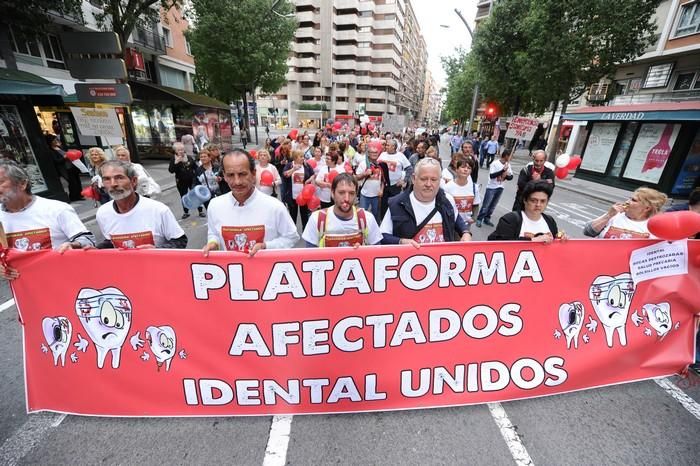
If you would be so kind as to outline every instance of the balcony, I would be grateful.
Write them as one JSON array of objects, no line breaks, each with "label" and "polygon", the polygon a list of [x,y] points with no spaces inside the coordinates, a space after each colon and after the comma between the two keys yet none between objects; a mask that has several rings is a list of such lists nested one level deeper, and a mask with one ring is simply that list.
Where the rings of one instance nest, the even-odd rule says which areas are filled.
[{"label": "balcony", "polygon": [[305,27],[299,28],[295,31],[295,38],[307,38],[320,39],[321,35],[320,30],[309,27]]},{"label": "balcony", "polygon": [[671,92],[643,94],[621,95],[616,96],[609,101],[607,105],[623,105],[667,102],[700,101],[700,89],[694,90]]},{"label": "balcony", "polygon": [[333,53],[336,55],[349,55],[356,56],[358,51],[358,49],[356,45],[344,45],[340,46],[334,46],[333,49]]},{"label": "balcony", "polygon": [[131,37],[131,42],[161,54],[165,53],[164,40],[163,36],[155,30],[142,28],[143,27],[136,27]]},{"label": "balcony", "polygon": [[334,15],[334,23],[337,25],[352,25],[357,24],[358,18],[359,18],[357,14],[345,14],[341,15]]},{"label": "balcony", "polygon": [[307,57],[309,58],[295,58],[293,67],[294,66],[301,68],[316,68],[318,65],[316,59],[311,57]]},{"label": "balcony", "polygon": [[320,52],[320,47],[315,44],[311,43],[300,43],[294,42],[292,46],[292,50],[296,53],[316,53]]},{"label": "balcony", "polygon": [[334,30],[333,35],[336,40],[353,40],[357,41],[358,39],[358,34],[356,30],[342,30],[340,31],[335,31]]},{"label": "balcony", "polygon": [[298,23],[308,22],[312,22],[316,23],[320,22],[316,20],[316,14],[312,11],[302,11],[296,13],[296,19]]}]

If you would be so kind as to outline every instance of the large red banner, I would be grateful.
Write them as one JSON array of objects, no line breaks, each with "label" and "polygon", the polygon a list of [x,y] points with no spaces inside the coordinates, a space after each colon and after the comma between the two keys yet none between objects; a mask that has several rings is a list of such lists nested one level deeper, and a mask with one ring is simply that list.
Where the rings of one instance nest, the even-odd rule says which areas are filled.
[{"label": "large red banner", "polygon": [[233,252],[214,253],[206,259],[197,251],[147,250],[69,251],[63,255],[50,251],[11,253],[10,262],[22,275],[12,283],[23,329],[28,410],[114,416],[187,416],[349,412],[463,405],[540,396],[681,373],[692,360],[698,307],[700,243],[688,242],[688,272],[634,283],[630,274],[630,252],[655,242],[582,240],[546,245],[521,242],[382,247],[262,251],[253,258]]}]

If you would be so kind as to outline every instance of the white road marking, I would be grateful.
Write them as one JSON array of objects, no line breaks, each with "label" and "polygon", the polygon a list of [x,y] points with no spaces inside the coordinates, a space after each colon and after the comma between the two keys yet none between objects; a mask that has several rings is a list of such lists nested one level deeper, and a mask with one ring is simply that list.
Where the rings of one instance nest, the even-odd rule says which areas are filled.
[{"label": "white road marking", "polygon": [[0,305],[0,312],[2,312],[7,309],[15,305],[15,301],[14,298],[11,299],[1,304]]},{"label": "white road marking", "polygon": [[694,400],[674,384],[671,380],[666,378],[662,379],[655,379],[654,381],[672,397],[677,401],[691,414],[697,419],[700,420],[700,404]]},{"label": "white road marking", "polygon": [[547,207],[557,212],[562,212],[570,216],[577,216],[582,218],[587,221],[591,220],[591,214],[586,213],[582,213],[573,210],[567,207],[550,202]]},{"label": "white road marking", "polygon": [[290,433],[293,416],[289,415],[280,415],[273,417],[263,463],[263,466],[282,466],[286,464],[286,459]]},{"label": "white road marking", "polygon": [[515,428],[512,424],[500,403],[488,403],[488,407],[492,417],[499,429],[501,434],[507,445],[516,464],[520,466],[530,465],[534,464],[530,456],[520,438]]},{"label": "white road marking", "polygon": [[[598,207],[592,205],[580,206],[579,204],[569,203],[564,203],[563,205],[570,208],[575,209],[578,207],[584,207],[585,209],[589,209],[600,212],[601,213],[606,213],[607,209],[598,208]],[[595,215],[598,216],[600,215]]]},{"label": "white road marking", "polygon": [[0,464],[7,465],[15,465],[39,443],[49,429],[56,427],[65,419],[66,414],[44,413],[37,413],[29,415],[27,420],[11,437],[7,438],[0,448]]}]

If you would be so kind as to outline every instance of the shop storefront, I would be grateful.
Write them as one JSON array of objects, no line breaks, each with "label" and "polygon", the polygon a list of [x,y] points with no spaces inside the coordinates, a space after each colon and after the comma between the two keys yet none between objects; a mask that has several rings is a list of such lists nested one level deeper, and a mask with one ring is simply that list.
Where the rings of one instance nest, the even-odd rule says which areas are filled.
[{"label": "shop storefront", "polygon": [[[67,195],[62,186],[41,126],[37,109],[42,107],[63,106],[63,87],[52,83],[38,76],[23,71],[0,69],[0,157],[13,160],[23,166],[31,176],[32,192],[46,197],[63,200],[67,200]],[[52,117],[50,125],[58,128],[60,121],[54,122]],[[73,127],[65,133],[70,134]]]},{"label": "shop storefront", "polygon": [[563,119],[573,123],[586,122],[585,130],[578,129],[576,139],[572,129],[571,142],[579,145],[579,136],[584,136],[585,140],[582,145],[582,162],[575,176],[609,185],[631,189],[641,186],[649,186],[675,197],[685,197],[700,181],[700,102],[670,102],[628,106],[588,107],[564,115]]},{"label": "shop storefront", "polygon": [[134,100],[130,111],[140,158],[168,158],[172,153],[172,144],[180,140],[184,134],[192,134],[200,147],[206,143],[219,144],[224,151],[232,148],[232,126],[231,113],[228,105],[215,99],[182,90],[133,80],[130,84]]}]

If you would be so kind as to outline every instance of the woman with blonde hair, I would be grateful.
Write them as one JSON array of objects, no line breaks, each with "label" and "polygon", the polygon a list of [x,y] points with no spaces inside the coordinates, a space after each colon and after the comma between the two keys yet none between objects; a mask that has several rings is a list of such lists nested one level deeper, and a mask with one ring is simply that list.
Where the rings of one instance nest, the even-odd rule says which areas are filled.
[{"label": "woman with blonde hair", "polygon": [[[258,163],[255,176],[256,176],[256,187],[262,192],[273,197],[277,197],[276,193],[280,191],[281,179],[279,173],[276,167],[270,163],[270,153],[265,149],[259,149],[257,153],[258,159]],[[266,185],[261,184],[261,176],[265,172],[269,172],[272,176],[273,181],[271,185],[265,184]]]},{"label": "woman with blonde hair", "polygon": [[136,190],[138,194],[146,197],[150,197],[161,192],[161,188],[149,174],[142,165],[131,161],[129,150],[123,146],[117,146],[114,150],[115,157],[118,160],[129,163],[133,166],[137,176],[137,188]]},{"label": "woman with blonde hair", "polygon": [[661,212],[668,199],[665,194],[647,187],[641,187],[634,191],[630,199],[622,203],[616,203],[611,206],[608,212],[586,224],[583,231],[586,236],[609,239],[654,238],[647,226],[649,218]]},{"label": "woman with blonde hair", "polygon": [[98,198],[99,199],[95,199],[95,203],[99,202],[101,204],[108,202],[110,198],[103,186],[100,174],[100,167],[109,159],[102,148],[96,147],[88,148],[89,172],[92,177],[91,181],[92,183],[92,188]]}]

